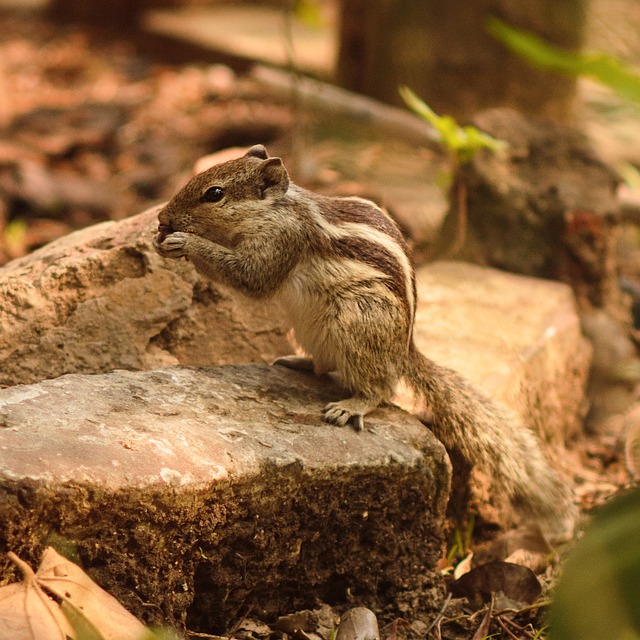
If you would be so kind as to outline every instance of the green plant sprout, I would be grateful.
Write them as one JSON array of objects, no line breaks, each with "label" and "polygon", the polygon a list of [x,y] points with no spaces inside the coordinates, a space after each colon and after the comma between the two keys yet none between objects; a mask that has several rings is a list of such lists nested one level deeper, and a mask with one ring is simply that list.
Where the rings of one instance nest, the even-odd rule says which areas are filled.
[{"label": "green plant sprout", "polygon": [[475,518],[471,515],[463,532],[460,527],[456,527],[454,534],[454,540],[447,554],[447,563],[452,564],[455,557],[457,556],[461,559],[465,558],[468,554],[472,545],[472,539],[475,522]]},{"label": "green plant sprout", "polygon": [[538,630],[533,637],[532,640],[544,640],[548,637],[547,635],[549,628],[549,626],[547,625]]},{"label": "green plant sprout", "polygon": [[9,221],[5,228],[3,233],[5,245],[11,255],[19,255],[23,252],[25,244],[25,238],[28,230],[28,226],[25,220],[19,218]]},{"label": "green plant sprout", "polygon": [[401,98],[412,111],[432,125],[438,133],[440,143],[447,151],[451,159],[456,165],[471,161],[477,152],[484,148],[496,152],[503,150],[507,144],[503,141],[497,140],[488,134],[471,125],[460,126],[451,115],[439,115],[435,112],[408,87],[402,86],[399,90]]},{"label": "green plant sprout", "polygon": [[640,76],[631,67],[615,57],[602,52],[581,52],[567,51],[551,45],[532,33],[512,27],[498,18],[493,17],[488,19],[486,26],[488,33],[498,40],[508,49],[539,68],[574,76],[584,76],[589,77],[612,89],[621,96],[635,103],[640,103]]},{"label": "green plant sprout", "polygon": [[486,133],[471,125],[460,126],[451,115],[438,115],[408,87],[402,85],[399,89],[401,98],[411,110],[434,127],[439,137],[439,142],[448,153],[450,167],[444,177],[446,182],[441,186],[451,185],[449,196],[452,209],[456,212],[455,221],[455,236],[450,245],[444,250],[444,255],[452,255],[458,252],[462,246],[466,237],[467,221],[467,186],[463,175],[458,172],[460,166],[469,163],[481,149],[487,149],[495,153],[500,152],[506,149],[506,142],[498,140]]},{"label": "green plant sprout", "polygon": [[317,0],[293,0],[293,13],[298,20],[310,28],[318,28],[322,27],[325,21],[321,10]]}]

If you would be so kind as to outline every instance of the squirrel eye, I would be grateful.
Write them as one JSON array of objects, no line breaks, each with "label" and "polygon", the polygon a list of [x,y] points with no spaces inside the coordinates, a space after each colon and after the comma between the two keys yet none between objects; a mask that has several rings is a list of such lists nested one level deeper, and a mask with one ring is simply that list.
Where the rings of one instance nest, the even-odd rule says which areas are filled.
[{"label": "squirrel eye", "polygon": [[213,202],[211,203],[219,202],[223,198],[225,194],[224,190],[221,187],[215,186],[207,189],[203,194],[201,198],[202,202]]}]

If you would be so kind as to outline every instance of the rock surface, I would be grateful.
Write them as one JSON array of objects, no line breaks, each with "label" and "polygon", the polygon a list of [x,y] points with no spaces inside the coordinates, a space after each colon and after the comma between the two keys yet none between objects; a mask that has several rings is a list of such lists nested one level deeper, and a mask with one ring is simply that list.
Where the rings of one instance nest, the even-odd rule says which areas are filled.
[{"label": "rock surface", "polygon": [[24,559],[36,560],[43,544],[62,541],[76,550],[89,574],[144,619],[187,625],[192,630],[221,633],[250,606],[270,614],[312,606],[317,599],[343,601],[349,592],[388,603],[413,587],[428,587],[436,580],[435,563],[441,552],[443,518],[449,491],[450,465],[443,447],[417,419],[394,408],[382,409],[371,417],[363,434],[320,422],[321,406],[342,394],[329,381],[279,367],[230,365],[218,368],[166,368],[148,372],[119,371],[100,375],[69,375],[37,384],[0,389],[0,548],[15,550]]},{"label": "rock surface", "polygon": [[[580,321],[571,289],[565,284],[516,275],[464,263],[440,262],[421,269],[417,272],[418,306],[415,327],[416,343],[421,351],[437,362],[458,371],[493,398],[512,408],[522,420],[523,428],[531,428],[539,435],[551,460],[567,477],[571,474],[564,444],[582,428],[582,419],[586,410],[585,391],[590,369],[591,346],[581,333]],[[450,514],[462,518],[470,507],[488,521],[506,525],[513,521],[513,510],[503,497],[491,489],[491,480],[475,469],[468,478],[469,469],[459,456],[453,456],[454,478]],[[411,402],[400,396],[399,404],[411,410]]]},{"label": "rock surface", "polygon": [[[66,237],[0,270],[0,369],[4,385],[68,375],[0,390],[0,548],[13,550],[35,564],[43,545],[53,542],[73,547],[92,576],[143,618],[221,634],[250,604],[266,615],[312,605],[316,599],[341,602],[348,592],[400,605],[413,588],[425,590],[435,583],[451,467],[443,448],[417,419],[390,407],[376,412],[361,435],[320,422],[321,407],[341,393],[327,380],[267,365],[202,366],[233,361],[267,359],[290,350],[276,312],[202,282],[187,262],[161,260],[149,246],[157,211],[151,210],[123,222],[102,224]],[[420,349],[432,359],[456,369],[492,396],[511,406],[547,440],[557,445],[576,430],[590,358],[569,287],[461,263],[438,263],[419,269],[416,338]],[[153,370],[103,372],[119,368]],[[176,362],[199,366],[165,367]]]},{"label": "rock surface", "polygon": [[270,361],[277,355],[290,352],[283,323],[273,305],[239,298],[200,278],[189,263],[163,260],[154,252],[151,241],[157,222],[157,207],[119,222],[105,222],[68,235],[21,259],[12,261],[0,269],[0,385],[28,383],[73,372],[98,373],[120,368],[137,370],[176,364],[221,364],[246,361]]},{"label": "rock surface", "polygon": [[418,270],[418,307],[415,329],[417,346],[429,357],[460,372],[489,395],[514,409],[543,439],[559,445],[574,435],[581,426],[584,409],[584,395],[591,359],[591,345],[583,335],[573,294],[569,286],[560,283],[517,275],[464,263],[440,262]]}]

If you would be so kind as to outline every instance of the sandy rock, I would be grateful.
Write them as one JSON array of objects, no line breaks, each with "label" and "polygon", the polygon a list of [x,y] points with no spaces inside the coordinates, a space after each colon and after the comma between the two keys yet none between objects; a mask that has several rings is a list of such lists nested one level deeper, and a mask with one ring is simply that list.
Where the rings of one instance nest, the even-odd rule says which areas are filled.
[{"label": "sandy rock", "polygon": [[0,385],[28,383],[72,372],[95,373],[121,368],[136,370],[175,364],[217,364],[246,361],[270,361],[277,355],[290,352],[283,325],[272,305],[243,299],[201,279],[189,263],[163,260],[152,250],[151,241],[157,222],[157,207],[119,222],[105,222],[68,235],[23,258],[11,262],[0,269]]},{"label": "sandy rock", "polygon": [[[420,269],[418,273],[418,310],[416,320],[416,342],[421,351],[437,362],[458,371],[494,399],[508,406],[522,419],[521,425],[514,424],[514,428],[530,428],[538,434],[552,464],[571,482],[571,464],[563,444],[582,429],[582,420],[586,411],[585,390],[590,367],[591,347],[582,334],[574,297],[569,286],[560,283],[521,276],[464,263],[440,262]],[[451,512],[463,518],[470,509],[479,512],[485,520],[507,526],[515,523],[513,510],[501,494],[492,489],[491,480],[476,469],[470,474],[462,459],[453,455],[454,474]],[[404,397],[400,405],[409,407]]]},{"label": "sandy rock", "polygon": [[437,362],[458,371],[493,398],[502,402],[517,412],[544,440],[560,446],[580,429],[585,408],[585,390],[591,359],[591,346],[582,333],[574,297],[569,286],[556,282],[522,276],[459,262],[438,262],[418,270],[418,308],[416,320],[416,341],[421,351]]},{"label": "sandy rock", "polygon": [[319,599],[345,600],[348,589],[374,603],[377,596],[390,603],[404,590],[435,583],[435,563],[441,552],[444,512],[449,492],[450,465],[443,447],[417,419],[394,408],[381,409],[371,416],[363,433],[322,423],[321,408],[342,393],[327,380],[269,365],[231,365],[217,368],[171,367],[148,372],[119,371],[98,375],[68,375],[36,384],[0,390],[0,538],[2,545],[34,563],[46,541],[61,541],[76,550],[90,575],[144,619],[186,625],[193,630],[221,633],[251,605],[259,611],[286,612],[312,606]]}]

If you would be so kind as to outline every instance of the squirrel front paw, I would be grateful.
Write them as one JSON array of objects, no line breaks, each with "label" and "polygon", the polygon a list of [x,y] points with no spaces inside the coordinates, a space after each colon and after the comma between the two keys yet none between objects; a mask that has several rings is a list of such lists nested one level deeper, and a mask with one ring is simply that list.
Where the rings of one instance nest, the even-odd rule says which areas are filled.
[{"label": "squirrel front paw", "polygon": [[189,234],[182,232],[173,232],[167,235],[161,232],[155,235],[153,239],[153,245],[157,253],[165,258],[176,259],[187,256],[187,252],[186,248],[189,240]]}]

